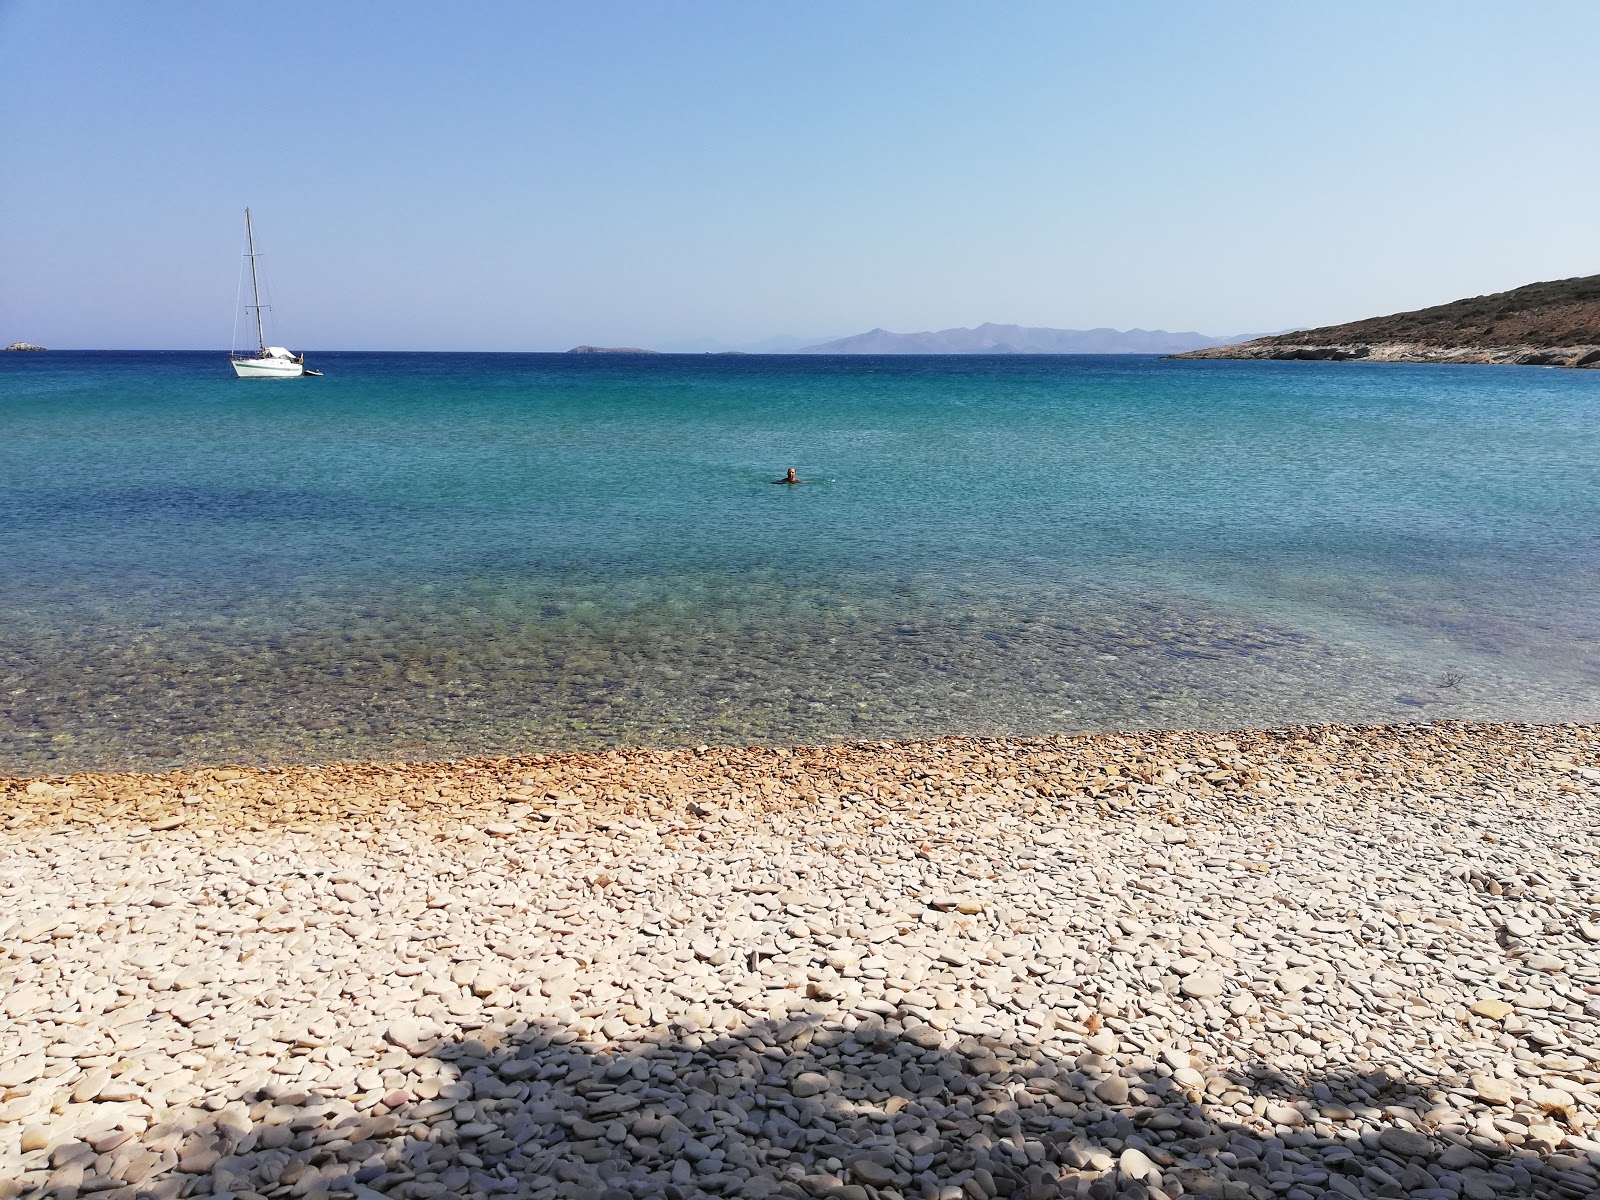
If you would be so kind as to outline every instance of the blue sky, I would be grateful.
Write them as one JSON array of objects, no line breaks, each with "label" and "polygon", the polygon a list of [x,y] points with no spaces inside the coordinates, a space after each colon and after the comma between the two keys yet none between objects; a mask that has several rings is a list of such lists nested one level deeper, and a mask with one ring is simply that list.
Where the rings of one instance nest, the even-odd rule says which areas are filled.
[{"label": "blue sky", "polygon": [[538,350],[588,342],[650,345],[1004,322],[1241,332],[1325,323],[1600,269],[1598,3],[1566,3],[943,3],[361,3],[0,0],[0,336],[66,348],[226,346],[232,326],[243,206],[255,209],[282,337],[297,347]]}]

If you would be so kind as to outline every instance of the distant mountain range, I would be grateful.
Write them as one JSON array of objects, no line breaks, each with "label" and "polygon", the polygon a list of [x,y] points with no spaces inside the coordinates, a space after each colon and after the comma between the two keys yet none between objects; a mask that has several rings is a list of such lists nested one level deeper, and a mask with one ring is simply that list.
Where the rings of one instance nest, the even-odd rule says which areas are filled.
[{"label": "distant mountain range", "polygon": [[745,342],[732,342],[711,338],[698,338],[658,344],[653,349],[667,353],[705,354],[710,353],[787,354],[798,352],[822,340],[820,336],[800,337],[789,335],[777,335],[758,340]]},{"label": "distant mountain range", "polygon": [[987,323],[974,328],[954,328],[934,332],[896,333],[880,329],[796,349],[797,354],[932,354],[955,355],[988,354],[1173,354],[1236,343],[1240,337],[1214,337],[1192,332],[1135,329],[1123,331],[1107,328],[1080,330],[1028,327]]}]

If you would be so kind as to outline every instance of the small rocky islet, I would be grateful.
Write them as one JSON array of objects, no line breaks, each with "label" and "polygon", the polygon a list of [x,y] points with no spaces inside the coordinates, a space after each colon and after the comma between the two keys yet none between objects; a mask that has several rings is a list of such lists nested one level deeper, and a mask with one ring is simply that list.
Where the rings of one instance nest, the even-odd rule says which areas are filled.
[{"label": "small rocky islet", "polygon": [[985,1200],[1001,1197],[1583,1197],[1600,1193],[1600,835],[1600,727],[1445,724],[1011,739],[949,738],[825,747],[619,751],[392,765],[364,764],[0,780],[0,1196],[13,1197],[423,1198]]}]

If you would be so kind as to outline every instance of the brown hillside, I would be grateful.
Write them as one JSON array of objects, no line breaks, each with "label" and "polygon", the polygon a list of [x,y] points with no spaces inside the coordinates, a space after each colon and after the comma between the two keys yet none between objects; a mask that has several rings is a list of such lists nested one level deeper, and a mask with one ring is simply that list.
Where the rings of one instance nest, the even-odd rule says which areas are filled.
[{"label": "brown hillside", "polygon": [[1600,344],[1600,274],[1526,285],[1509,291],[1470,298],[1413,311],[1257,339],[1251,345],[1290,345],[1401,342],[1452,348],[1458,347],[1529,344],[1551,346]]}]

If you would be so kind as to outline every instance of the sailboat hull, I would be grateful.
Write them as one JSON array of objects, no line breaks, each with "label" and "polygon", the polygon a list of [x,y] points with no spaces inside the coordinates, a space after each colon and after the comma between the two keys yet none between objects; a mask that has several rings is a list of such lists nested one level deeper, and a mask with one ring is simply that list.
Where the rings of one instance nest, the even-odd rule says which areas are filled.
[{"label": "sailboat hull", "polygon": [[299,377],[304,374],[304,367],[300,362],[270,358],[230,360],[238,378],[290,378]]}]

